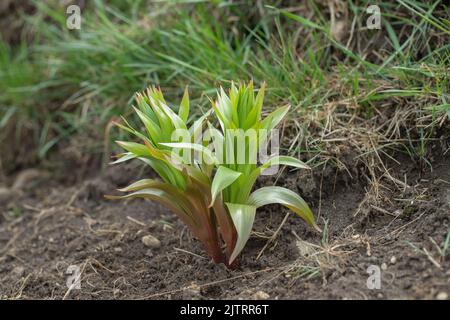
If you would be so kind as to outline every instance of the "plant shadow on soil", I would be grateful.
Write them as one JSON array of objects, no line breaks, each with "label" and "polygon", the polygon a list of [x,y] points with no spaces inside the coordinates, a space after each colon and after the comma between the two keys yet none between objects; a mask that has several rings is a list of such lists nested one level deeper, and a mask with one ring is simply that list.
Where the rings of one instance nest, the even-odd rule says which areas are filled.
[{"label": "plant shadow on soil", "polygon": [[[402,199],[385,199],[374,208],[362,210],[367,185],[355,179],[348,179],[346,173],[325,172],[325,179],[316,174],[291,172],[282,175],[277,182],[301,193],[312,207],[325,234],[317,234],[292,213],[282,224],[287,211],[277,206],[268,206],[258,212],[252,237],[243,252],[238,269],[231,270],[222,265],[214,265],[207,257],[200,244],[171,212],[154,202],[139,200],[116,202],[105,199],[104,195],[139,178],[150,174],[134,164],[109,168],[93,178],[73,183],[68,179],[60,181],[36,174],[27,186],[0,199],[0,298],[23,299],[41,298],[48,299],[230,299],[382,299],[435,298],[449,293],[450,281],[449,260],[441,250],[449,230],[450,194],[450,158],[446,157],[435,161],[432,172],[421,175],[415,166],[403,164],[398,176],[408,175],[408,183],[415,192],[405,192]],[[69,276],[66,272],[69,265],[77,265],[80,269],[81,289],[68,290],[66,283]],[[367,288],[367,269],[371,264],[381,268],[381,289]],[[150,233],[162,243],[159,248],[149,248],[143,244],[142,237]]]}]

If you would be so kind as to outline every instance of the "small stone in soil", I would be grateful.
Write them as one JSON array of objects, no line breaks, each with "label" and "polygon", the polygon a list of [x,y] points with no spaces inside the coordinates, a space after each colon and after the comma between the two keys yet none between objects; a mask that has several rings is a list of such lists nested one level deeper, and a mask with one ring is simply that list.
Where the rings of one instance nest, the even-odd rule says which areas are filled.
[{"label": "small stone in soil", "polygon": [[25,268],[21,266],[19,266],[15,267],[12,271],[12,272],[16,277],[20,278],[24,275],[25,269]]},{"label": "small stone in soil", "polygon": [[395,264],[396,262],[397,261],[395,256],[392,256],[390,260],[391,265],[392,264]]},{"label": "small stone in soil", "polygon": [[151,235],[147,235],[142,237],[142,242],[146,247],[153,248],[159,248],[161,245],[160,241],[155,237]]},{"label": "small stone in soil", "polygon": [[437,300],[447,300],[448,298],[448,294],[445,292],[439,292],[436,297]]},{"label": "small stone in soil", "polygon": [[270,295],[263,291],[257,291],[253,296],[254,299],[257,300],[265,300],[269,299]]},{"label": "small stone in soil", "polygon": [[187,288],[185,289],[183,293],[183,297],[187,299],[193,299],[197,298],[201,296],[201,288],[195,283],[191,283],[191,285]]}]

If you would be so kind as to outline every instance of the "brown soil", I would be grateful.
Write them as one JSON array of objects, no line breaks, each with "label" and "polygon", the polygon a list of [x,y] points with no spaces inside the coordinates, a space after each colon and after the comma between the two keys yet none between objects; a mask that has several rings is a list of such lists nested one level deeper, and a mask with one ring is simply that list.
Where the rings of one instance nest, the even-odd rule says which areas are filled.
[{"label": "brown soil", "polygon": [[[450,294],[450,260],[441,251],[449,231],[450,193],[450,156],[435,161],[432,172],[420,173],[415,166],[403,164],[395,170],[396,177],[407,177],[408,186],[401,192],[386,189],[390,184],[382,185],[377,205],[367,205],[367,185],[362,178],[348,179],[347,174],[330,170],[310,176],[290,173],[279,178],[277,183],[299,190],[312,205],[325,234],[321,235],[314,232],[292,213],[282,225],[286,211],[277,206],[269,206],[258,213],[254,233],[243,253],[239,266],[235,271],[210,262],[201,246],[169,211],[155,203],[138,200],[114,202],[104,199],[103,195],[138,178],[149,174],[134,164],[110,168],[92,179],[68,184],[75,179],[56,179],[38,171],[21,173],[14,188],[0,188],[0,298],[89,299],[125,298],[132,299],[207,299],[226,298],[315,299],[319,298],[348,299],[432,299]],[[69,265],[78,265],[81,270],[81,289],[68,291],[66,271]],[[367,269],[371,264],[381,267],[381,289],[368,289],[366,283],[368,276]],[[161,241],[161,247],[154,249],[146,247],[140,239],[149,233]],[[257,260],[258,255],[281,224],[280,230]]]}]

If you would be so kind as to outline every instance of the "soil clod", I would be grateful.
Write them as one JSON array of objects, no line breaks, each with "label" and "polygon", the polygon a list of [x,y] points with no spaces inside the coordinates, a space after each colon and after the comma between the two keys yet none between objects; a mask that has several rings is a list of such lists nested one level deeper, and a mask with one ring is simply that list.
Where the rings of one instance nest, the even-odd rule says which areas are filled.
[{"label": "soil clod", "polygon": [[147,236],[143,236],[141,240],[142,240],[142,242],[146,247],[153,248],[160,248],[161,246],[161,244],[159,240],[155,237],[151,235],[145,235]]}]

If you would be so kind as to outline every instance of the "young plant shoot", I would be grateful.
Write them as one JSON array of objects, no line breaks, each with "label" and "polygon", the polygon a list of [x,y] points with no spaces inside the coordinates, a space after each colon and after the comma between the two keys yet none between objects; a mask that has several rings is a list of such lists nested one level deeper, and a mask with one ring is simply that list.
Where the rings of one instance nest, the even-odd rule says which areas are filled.
[{"label": "young plant shoot", "polygon": [[315,229],[320,230],[315,223],[313,214],[305,201],[293,191],[282,187],[270,186],[252,190],[259,175],[264,174],[280,165],[290,166],[302,169],[308,169],[307,165],[296,158],[274,154],[266,156],[264,152],[270,140],[268,137],[287,114],[289,106],[278,108],[262,119],[262,111],[264,95],[264,84],[256,94],[252,82],[236,87],[233,83],[228,94],[221,88],[217,94],[217,99],[211,102],[213,107],[189,127],[187,123],[190,107],[187,89],[176,113],[168,106],[160,89],[150,87],[144,94],[137,94],[135,110],[146,132],[134,128],[125,120],[117,125],[139,139],[141,143],[120,141],[116,141],[126,152],[119,155],[114,164],[134,159],[138,159],[146,163],[160,176],[161,180],[147,179],[138,181],[125,188],[119,190],[128,194],[121,196],[107,196],[114,199],[140,197],[158,201],[175,213],[189,228],[196,238],[201,241],[213,261],[231,266],[244,248],[250,236],[256,212],[259,207],[275,203],[282,204],[293,211]]}]

